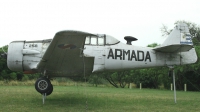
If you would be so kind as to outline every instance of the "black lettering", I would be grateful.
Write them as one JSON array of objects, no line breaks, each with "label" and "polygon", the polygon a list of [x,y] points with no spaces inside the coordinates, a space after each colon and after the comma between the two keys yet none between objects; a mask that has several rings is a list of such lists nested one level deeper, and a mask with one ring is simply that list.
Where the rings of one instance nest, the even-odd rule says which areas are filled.
[{"label": "black lettering", "polygon": [[137,56],[134,50],[132,50],[132,54],[130,50],[125,51],[124,49],[122,52],[122,49],[115,49],[115,54],[114,54],[112,49],[110,49],[108,55],[107,59],[112,58],[113,59],[117,59],[118,57],[121,61],[123,59],[124,61],[127,55],[128,60],[130,61],[134,60],[132,59],[135,58],[135,61],[145,61],[149,60],[150,63],[151,61],[151,57],[149,51],[146,52],[146,56],[143,55],[145,55],[144,52],[145,51],[143,51],[138,50],[137,52]]},{"label": "black lettering", "polygon": [[127,51],[127,53],[124,49],[123,52],[123,60],[125,60],[125,55],[128,55],[128,60],[130,60],[130,50]]},{"label": "black lettering", "polygon": [[[120,49],[115,49],[115,58],[116,60],[118,56],[119,57],[121,61],[122,59],[122,50]],[[119,51],[119,55],[118,53]]]},{"label": "black lettering", "polygon": [[145,59],[146,62],[148,58],[150,63],[151,61],[151,59],[149,51],[147,51]]},{"label": "black lettering", "polygon": [[109,59],[111,57],[113,59],[114,59],[114,55],[112,49],[110,49],[108,55],[107,59]]},{"label": "black lettering", "polygon": [[135,51],[133,49],[132,52],[130,60],[131,62],[134,57],[136,62],[137,60],[137,56],[136,58]]},{"label": "black lettering", "polygon": [[[138,61],[143,61],[144,59],[144,52],[142,51],[137,51],[137,57]],[[141,56],[143,57],[140,57]]]}]

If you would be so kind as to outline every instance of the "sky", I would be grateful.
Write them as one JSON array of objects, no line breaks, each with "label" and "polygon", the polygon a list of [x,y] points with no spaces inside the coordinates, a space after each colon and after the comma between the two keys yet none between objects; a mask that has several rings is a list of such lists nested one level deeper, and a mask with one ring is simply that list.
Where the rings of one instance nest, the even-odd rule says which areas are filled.
[{"label": "sky", "polygon": [[166,37],[162,37],[160,29],[164,23],[171,30],[174,26],[174,22],[178,20],[184,20],[192,22],[200,26],[200,5],[200,0],[0,0],[0,47],[7,45],[12,41],[21,40],[40,40],[53,38],[56,32],[64,30],[75,30],[87,32],[95,34],[107,34],[112,36],[116,38],[121,42],[126,43],[124,39],[125,36],[133,36],[139,40],[131,43],[134,45],[139,46],[146,46],[155,42],[159,44],[162,44]]}]

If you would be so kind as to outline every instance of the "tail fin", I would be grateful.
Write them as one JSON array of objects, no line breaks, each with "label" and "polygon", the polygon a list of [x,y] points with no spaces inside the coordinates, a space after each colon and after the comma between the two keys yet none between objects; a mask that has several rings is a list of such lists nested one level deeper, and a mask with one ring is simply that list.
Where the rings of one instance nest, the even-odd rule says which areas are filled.
[{"label": "tail fin", "polygon": [[193,45],[191,37],[188,26],[186,25],[188,24],[183,23],[179,23],[179,24],[175,26],[173,30],[168,37],[164,42],[162,45],[163,46],[165,46],[175,44],[180,44]]},{"label": "tail fin", "polygon": [[175,26],[173,30],[168,37],[161,46],[154,48],[155,51],[164,52],[172,53],[175,52],[183,52],[188,51],[193,48],[193,45],[191,35],[189,31],[189,29],[187,25],[188,24],[182,23],[177,23],[179,24]]},{"label": "tail fin", "polygon": [[161,46],[154,48],[155,51],[164,53],[166,56],[165,58],[164,56],[166,63],[166,65],[177,65],[188,64],[195,63],[197,61],[197,57],[196,52],[193,46],[191,35],[190,35],[188,26],[184,23],[179,23],[173,30],[168,37]]}]

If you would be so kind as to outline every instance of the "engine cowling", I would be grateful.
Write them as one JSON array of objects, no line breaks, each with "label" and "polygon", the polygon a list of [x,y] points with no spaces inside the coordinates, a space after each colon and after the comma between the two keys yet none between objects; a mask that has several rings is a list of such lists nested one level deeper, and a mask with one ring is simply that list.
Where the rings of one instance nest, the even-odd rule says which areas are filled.
[{"label": "engine cowling", "polygon": [[10,43],[8,49],[7,64],[7,65],[10,70],[17,71],[23,71],[23,56],[22,52],[24,44],[25,41],[14,41]]}]

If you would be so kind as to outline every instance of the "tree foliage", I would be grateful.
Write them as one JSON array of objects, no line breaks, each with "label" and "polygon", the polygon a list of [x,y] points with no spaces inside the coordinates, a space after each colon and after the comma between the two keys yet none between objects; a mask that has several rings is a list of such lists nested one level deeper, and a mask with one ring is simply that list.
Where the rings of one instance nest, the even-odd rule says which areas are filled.
[{"label": "tree foliage", "polygon": [[157,46],[159,46],[159,44],[157,43],[153,43],[146,46],[148,47],[152,47],[153,48]]},{"label": "tree foliage", "polygon": [[103,77],[102,77],[100,73],[94,73],[90,75],[88,79],[88,82],[92,84],[97,87],[100,83],[101,84],[105,83],[105,81]]}]

